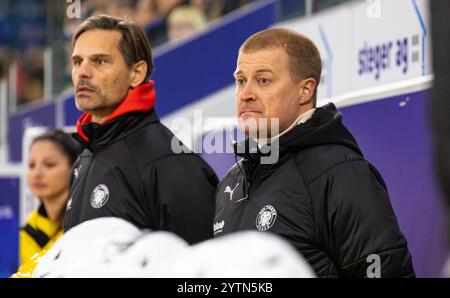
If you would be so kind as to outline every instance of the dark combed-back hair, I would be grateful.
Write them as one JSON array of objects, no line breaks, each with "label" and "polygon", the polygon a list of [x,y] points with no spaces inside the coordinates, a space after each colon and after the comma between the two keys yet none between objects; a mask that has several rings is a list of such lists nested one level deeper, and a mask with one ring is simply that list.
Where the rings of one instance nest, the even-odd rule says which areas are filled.
[{"label": "dark combed-back hair", "polygon": [[273,28],[258,32],[249,37],[242,45],[239,51],[246,53],[252,53],[261,50],[277,48],[280,48],[285,50],[289,57],[290,71],[292,79],[296,82],[307,78],[314,78],[316,82],[316,89],[313,96],[314,104],[315,105],[317,93],[317,87],[320,81],[322,65],[320,54],[317,48],[311,40],[299,33],[292,30],[281,28]]},{"label": "dark combed-back hair", "polygon": [[154,68],[150,43],[143,29],[136,23],[126,18],[121,18],[104,15],[97,16],[94,16],[87,19],[82,23],[78,27],[72,38],[72,47],[74,47],[77,40],[82,33],[92,30],[104,30],[117,31],[122,34],[122,38],[119,44],[119,50],[124,58],[128,66],[130,66],[142,60],[146,62],[147,64],[146,82],[152,73]]},{"label": "dark combed-back hair", "polygon": [[61,149],[62,153],[66,155],[69,159],[70,165],[73,165],[77,159],[79,154],[81,153],[82,149],[81,145],[72,138],[71,135],[66,133],[61,130],[57,129],[51,129],[43,134],[38,136],[34,138],[31,145],[32,145],[39,141],[49,141],[53,143]]}]

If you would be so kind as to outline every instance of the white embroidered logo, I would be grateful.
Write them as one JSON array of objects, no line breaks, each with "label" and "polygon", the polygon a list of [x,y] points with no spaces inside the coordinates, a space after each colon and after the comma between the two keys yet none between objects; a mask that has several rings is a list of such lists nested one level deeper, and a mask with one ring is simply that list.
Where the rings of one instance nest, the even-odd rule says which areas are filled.
[{"label": "white embroidered logo", "polygon": [[275,221],[277,216],[277,212],[275,208],[271,205],[265,205],[260,211],[257,216],[256,221],[256,226],[259,231],[265,231],[271,228],[273,225]]},{"label": "white embroidered logo", "polygon": [[91,195],[90,200],[92,207],[97,209],[100,208],[105,205],[109,198],[109,190],[107,186],[103,184],[99,184],[101,185],[96,186],[93,191]]},{"label": "white embroidered logo", "polygon": [[225,224],[224,220],[220,221],[222,222],[215,222],[213,225],[213,234],[219,233],[223,231],[224,224]]},{"label": "white embroidered logo", "polygon": [[233,194],[236,189],[239,185],[241,183],[237,182],[239,183],[235,186],[234,190],[233,188],[232,190],[230,186],[226,186],[224,193],[229,193],[230,195],[230,201],[232,200]]}]

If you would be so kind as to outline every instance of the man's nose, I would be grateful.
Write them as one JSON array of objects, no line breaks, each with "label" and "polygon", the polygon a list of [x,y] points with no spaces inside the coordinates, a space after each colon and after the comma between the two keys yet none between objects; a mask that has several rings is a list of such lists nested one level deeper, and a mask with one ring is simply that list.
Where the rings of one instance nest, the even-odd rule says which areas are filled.
[{"label": "man's nose", "polygon": [[244,86],[241,87],[239,93],[238,91],[238,96],[239,100],[244,102],[249,101],[255,100],[256,98],[254,87],[252,83],[251,82],[247,82]]},{"label": "man's nose", "polygon": [[77,76],[79,79],[86,78],[91,78],[92,76],[92,70],[88,62],[83,61],[78,67],[76,70],[77,74]]}]

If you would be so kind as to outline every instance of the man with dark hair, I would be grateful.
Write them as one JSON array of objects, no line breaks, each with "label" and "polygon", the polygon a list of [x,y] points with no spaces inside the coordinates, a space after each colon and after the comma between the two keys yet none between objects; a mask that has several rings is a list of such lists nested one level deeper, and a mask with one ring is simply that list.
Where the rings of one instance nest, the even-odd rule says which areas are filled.
[{"label": "man with dark hair", "polygon": [[[148,80],[153,70],[152,54],[149,43],[142,29],[134,23],[125,19],[106,16],[91,17],[80,25],[73,37],[72,70],[72,79],[75,87],[77,108],[85,112],[78,120],[76,138],[86,147],[74,167],[74,171],[65,220],[65,231],[87,220],[110,216],[122,218],[141,228],[172,231],[190,243],[198,242],[212,237],[211,224],[214,212],[214,193],[218,179],[213,171],[198,155],[192,153],[174,154],[171,146],[172,142],[182,146],[170,131],[160,123],[153,106],[155,102],[154,82]],[[190,152],[185,147],[182,152]]]},{"label": "man with dark hair", "polygon": [[[375,167],[365,160],[353,136],[342,123],[342,116],[332,103],[316,108],[316,94],[321,72],[321,61],[319,52],[311,40],[293,31],[285,29],[268,29],[255,34],[245,41],[240,48],[235,75],[236,87],[236,110],[240,129],[248,136],[244,142],[235,145],[235,150],[243,159],[236,164],[220,184],[216,193],[216,213],[214,221],[214,235],[218,236],[241,230],[255,229],[275,233],[289,241],[308,261],[320,277],[415,277],[405,238],[400,230],[390,202],[385,183]],[[268,151],[278,150],[278,159],[263,163]],[[267,123],[269,119],[278,119],[278,130]],[[268,134],[263,133],[269,127]]]}]

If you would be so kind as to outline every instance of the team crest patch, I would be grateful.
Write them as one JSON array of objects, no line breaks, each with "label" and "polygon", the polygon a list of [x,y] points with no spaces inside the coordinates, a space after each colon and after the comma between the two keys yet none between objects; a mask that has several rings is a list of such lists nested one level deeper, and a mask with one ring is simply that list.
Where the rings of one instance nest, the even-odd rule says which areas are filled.
[{"label": "team crest patch", "polygon": [[94,188],[93,192],[92,192],[90,200],[92,207],[97,209],[100,208],[105,205],[109,198],[109,190],[107,186],[103,184],[100,184]]},{"label": "team crest patch", "polygon": [[256,221],[256,226],[259,231],[265,231],[271,228],[273,225],[275,221],[277,216],[277,212],[275,208],[271,205],[265,205],[260,211],[257,216]]}]

